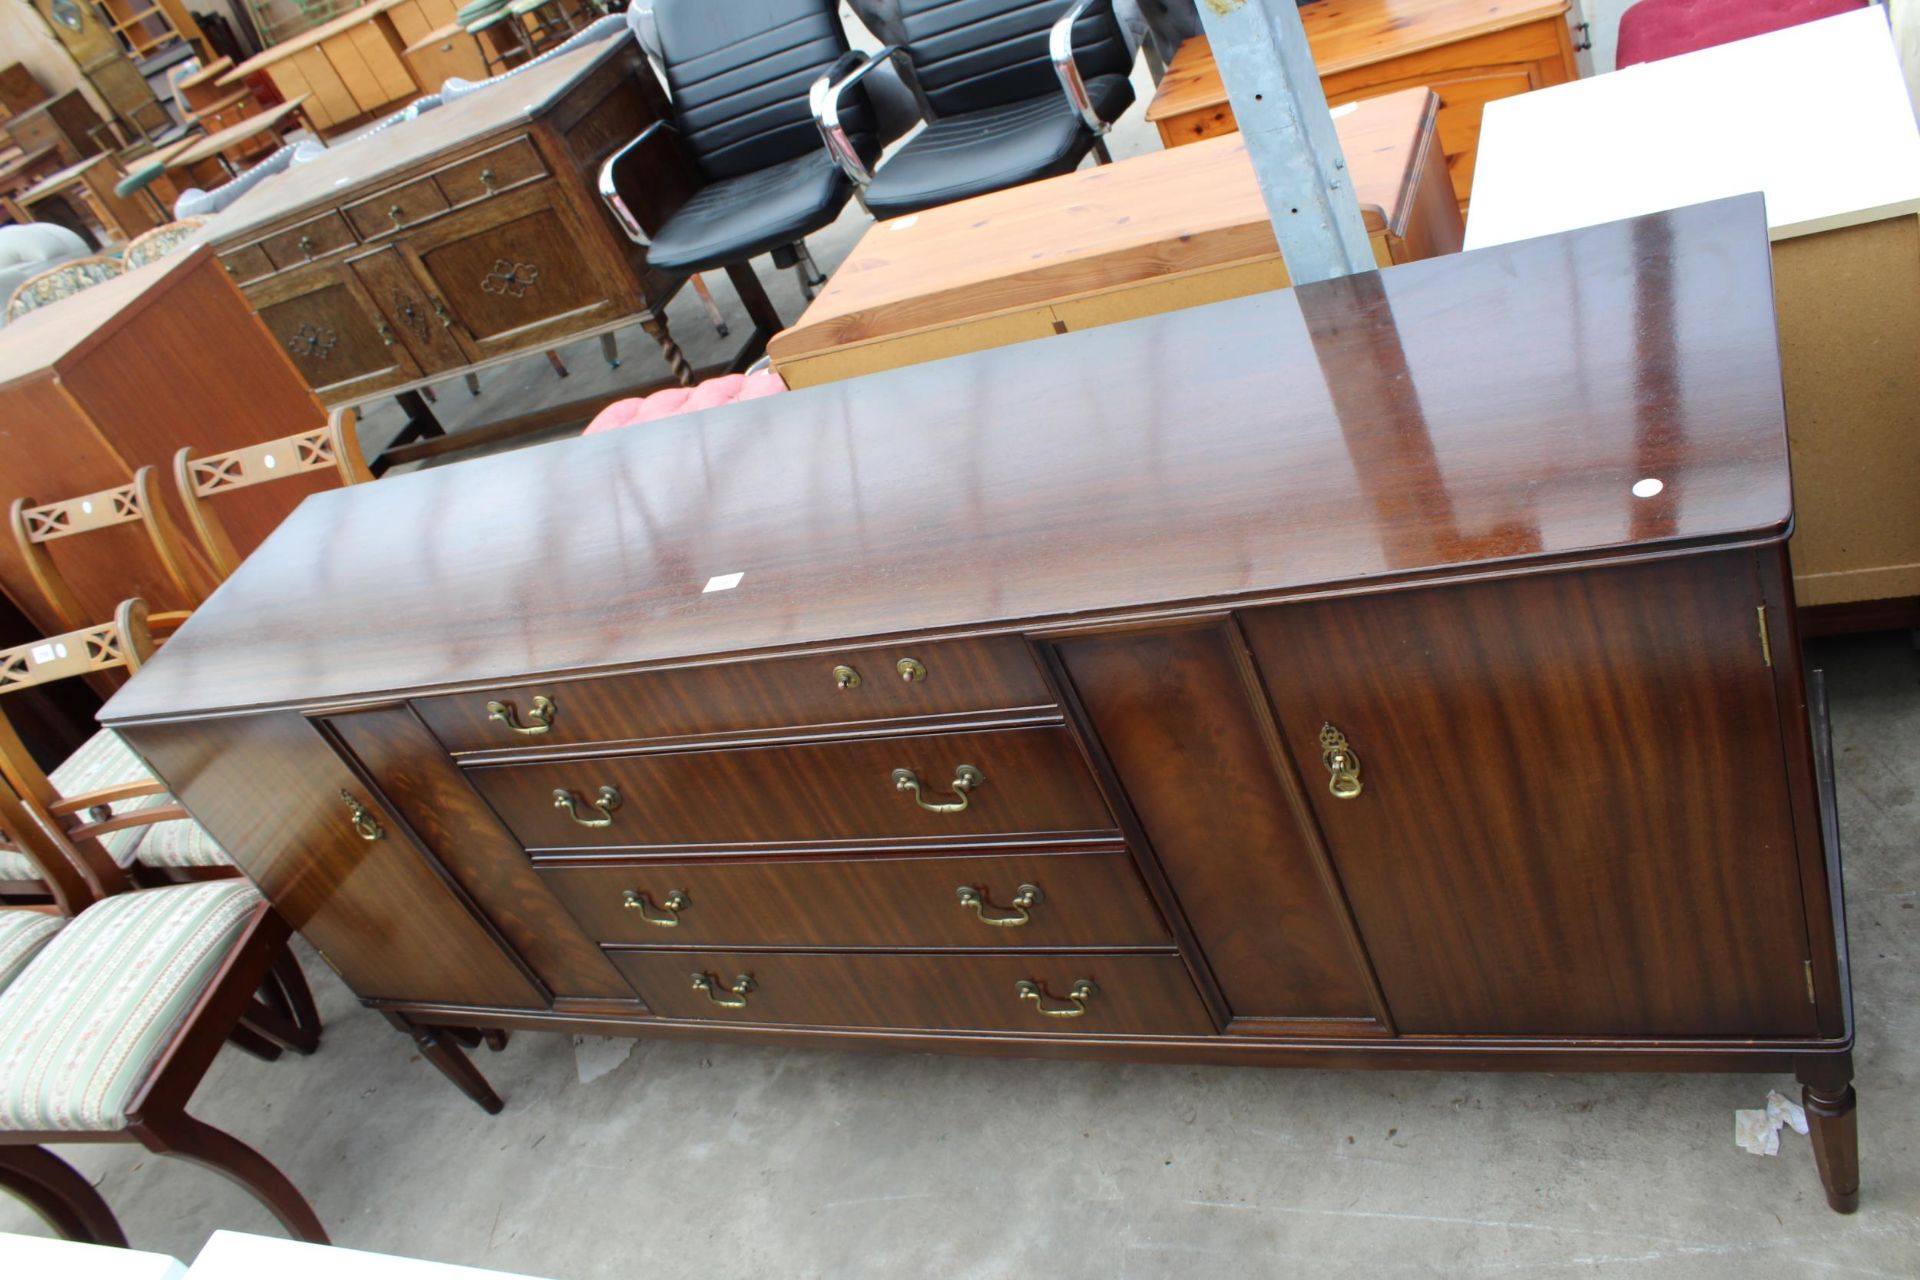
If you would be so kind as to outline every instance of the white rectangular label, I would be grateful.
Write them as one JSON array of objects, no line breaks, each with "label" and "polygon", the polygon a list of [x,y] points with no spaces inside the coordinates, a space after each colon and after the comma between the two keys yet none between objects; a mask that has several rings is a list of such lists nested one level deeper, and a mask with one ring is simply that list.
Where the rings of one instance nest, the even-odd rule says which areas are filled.
[{"label": "white rectangular label", "polygon": [[703,593],[709,593],[734,589],[739,585],[744,576],[744,571],[727,574],[716,575],[708,579],[703,589]]}]

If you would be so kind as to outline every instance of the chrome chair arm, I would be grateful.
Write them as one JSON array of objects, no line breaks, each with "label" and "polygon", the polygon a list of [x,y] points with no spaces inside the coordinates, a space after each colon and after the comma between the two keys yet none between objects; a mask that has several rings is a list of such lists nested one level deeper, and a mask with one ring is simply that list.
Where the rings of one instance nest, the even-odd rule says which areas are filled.
[{"label": "chrome chair arm", "polygon": [[629,157],[648,143],[661,131],[676,132],[670,121],[659,119],[604,161],[598,173],[597,184],[599,195],[621,228],[633,242],[642,246],[651,245],[650,237],[642,228],[620,196],[617,171]]},{"label": "chrome chair arm", "polygon": [[1107,133],[1111,124],[1101,119],[1094,108],[1082,77],[1074,60],[1073,47],[1073,27],[1096,0],[1078,0],[1054,23],[1049,36],[1050,57],[1063,92],[1070,106],[1096,136]]},{"label": "chrome chair arm", "polygon": [[839,65],[815,81],[809,91],[810,107],[827,149],[846,174],[857,186],[864,188],[872,182],[874,175],[857,153],[841,122],[839,113],[845,93],[888,62],[895,63],[903,83],[913,94],[920,120],[929,121],[932,114],[906,51],[896,46],[890,46],[869,57],[855,52],[848,57],[860,60],[853,70],[836,81],[832,78]]}]

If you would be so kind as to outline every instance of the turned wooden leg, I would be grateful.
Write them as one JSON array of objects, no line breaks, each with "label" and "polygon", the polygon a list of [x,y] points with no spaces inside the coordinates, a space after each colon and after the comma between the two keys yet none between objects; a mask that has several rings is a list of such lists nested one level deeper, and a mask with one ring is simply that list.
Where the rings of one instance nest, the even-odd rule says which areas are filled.
[{"label": "turned wooden leg", "polygon": [[570,372],[557,351],[550,349],[544,353],[556,376],[563,378],[570,376]]},{"label": "turned wooden leg", "polygon": [[498,1028],[485,1030],[482,1034],[482,1038],[489,1050],[497,1052],[505,1049],[508,1043],[509,1035],[506,1030]]},{"label": "turned wooden leg", "polygon": [[125,1248],[128,1242],[108,1205],[86,1178],[61,1159],[39,1146],[0,1146],[0,1186],[20,1197],[66,1240]]},{"label": "turned wooden leg", "polygon": [[131,1126],[132,1133],[152,1151],[174,1155],[223,1175],[253,1195],[295,1238],[318,1244],[329,1244],[327,1235],[306,1199],[275,1165],[233,1136],[182,1113],[159,1119],[147,1117]]},{"label": "turned wooden leg", "polygon": [[1818,1060],[1803,1064],[1797,1073],[1802,1085],[1803,1105],[1806,1110],[1816,1164],[1830,1208],[1839,1213],[1853,1213],[1859,1205],[1859,1173],[1857,1139],[1856,1095],[1850,1081],[1851,1071],[1850,1057]]},{"label": "turned wooden leg", "polygon": [[413,1038],[422,1055],[467,1096],[489,1114],[498,1114],[505,1106],[480,1071],[472,1064],[455,1039],[446,1029],[413,1025],[400,1015],[387,1013],[390,1023]]},{"label": "turned wooden leg", "polygon": [[681,385],[690,387],[695,384],[695,371],[670,334],[663,318],[650,314],[641,319],[641,326],[660,348],[674,377]]}]

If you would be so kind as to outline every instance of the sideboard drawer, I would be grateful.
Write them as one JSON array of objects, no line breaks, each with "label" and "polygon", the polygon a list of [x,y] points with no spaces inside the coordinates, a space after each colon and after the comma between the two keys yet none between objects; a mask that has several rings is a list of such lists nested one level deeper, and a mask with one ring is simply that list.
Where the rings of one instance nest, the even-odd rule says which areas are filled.
[{"label": "sideboard drawer", "polygon": [[[784,746],[655,753],[472,767],[467,776],[526,848],[690,846],[1108,831],[1115,825],[1068,733],[1064,728],[1032,728],[841,740]],[[911,770],[922,783],[919,797],[897,785],[895,771]],[[978,781],[960,793],[951,787],[965,766]],[[922,805],[954,806],[948,811],[932,811]],[[558,803],[563,793],[574,814]]]},{"label": "sideboard drawer", "polygon": [[356,243],[354,235],[338,212],[329,212],[262,239],[257,243],[276,268],[283,269],[299,265]]},{"label": "sideboard drawer", "polygon": [[[1211,1034],[1214,1028],[1178,955],[909,955],[759,952],[615,951],[611,956],[657,1016],[760,1024],[1072,1034]],[[1082,981],[1093,986],[1077,1003],[1071,996]],[[695,986],[696,974],[710,984],[711,992]],[[1028,983],[1039,999],[1022,994]]]},{"label": "sideboard drawer", "polygon": [[450,205],[431,178],[423,178],[388,189],[344,209],[345,216],[362,239],[371,239],[391,234],[395,231],[445,212]]},{"label": "sideboard drawer", "polygon": [[502,145],[437,171],[433,176],[441,192],[449,204],[457,206],[505,191],[545,176],[548,172],[530,138],[523,136]]},{"label": "sideboard drawer", "polygon": [[939,856],[880,856],[852,859],[702,860],[537,868],[542,879],[594,940],[612,944],[873,948],[1117,948],[1174,945],[1125,848],[1097,852]]},{"label": "sideboard drawer", "polygon": [[414,709],[452,752],[619,741],[1045,706],[1053,701],[1023,639],[1008,636],[844,651],[810,656],[669,669],[589,680],[535,684],[415,700]]}]

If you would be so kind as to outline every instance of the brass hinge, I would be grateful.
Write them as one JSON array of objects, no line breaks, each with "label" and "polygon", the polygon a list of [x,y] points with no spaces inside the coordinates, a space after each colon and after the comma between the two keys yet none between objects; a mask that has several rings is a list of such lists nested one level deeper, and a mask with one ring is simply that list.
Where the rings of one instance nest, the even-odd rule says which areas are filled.
[{"label": "brass hinge", "polygon": [[1804,962],[1804,968],[1807,996],[1809,1003],[1817,1003],[1815,994],[1814,975],[1811,960],[1809,959]]},{"label": "brass hinge", "polygon": [[1765,604],[1760,604],[1757,608],[1758,630],[1763,660],[1768,667],[1773,666],[1766,616],[1767,612]]}]

